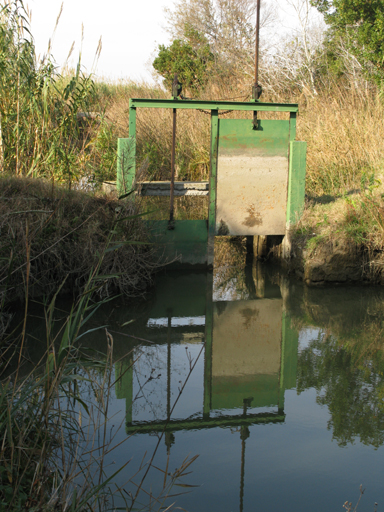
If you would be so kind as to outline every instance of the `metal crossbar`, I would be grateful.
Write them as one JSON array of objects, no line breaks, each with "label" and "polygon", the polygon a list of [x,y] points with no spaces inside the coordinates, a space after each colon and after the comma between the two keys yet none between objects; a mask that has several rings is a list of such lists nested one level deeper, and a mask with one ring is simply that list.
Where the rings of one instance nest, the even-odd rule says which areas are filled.
[{"label": "metal crossbar", "polygon": [[222,110],[233,111],[258,111],[285,112],[298,113],[298,104],[280,103],[266,103],[255,101],[246,102],[216,101],[183,100],[171,99],[138,99],[130,98],[129,107],[133,109],[140,108],[164,108],[187,109],[194,109],[216,111]]}]

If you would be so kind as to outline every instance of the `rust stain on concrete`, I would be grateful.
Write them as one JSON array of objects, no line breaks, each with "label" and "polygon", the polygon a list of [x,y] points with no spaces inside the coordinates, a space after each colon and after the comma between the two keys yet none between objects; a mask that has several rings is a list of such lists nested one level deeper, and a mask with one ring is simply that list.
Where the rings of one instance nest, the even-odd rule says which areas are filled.
[{"label": "rust stain on concrete", "polygon": [[254,205],[252,205],[247,208],[248,217],[244,220],[243,225],[250,227],[258,226],[262,225],[263,221],[261,216],[260,213],[255,211],[255,209]]}]

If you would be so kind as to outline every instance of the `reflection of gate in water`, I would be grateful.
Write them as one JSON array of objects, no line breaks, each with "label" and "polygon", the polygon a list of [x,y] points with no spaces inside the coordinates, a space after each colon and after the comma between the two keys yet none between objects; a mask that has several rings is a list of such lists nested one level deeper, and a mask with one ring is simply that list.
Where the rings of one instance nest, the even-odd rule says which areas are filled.
[{"label": "reflection of gate in water", "polygon": [[[166,281],[167,285],[162,288],[161,277],[157,287],[157,298],[152,308],[147,324],[152,337],[156,336],[156,343],[163,346],[165,372],[163,376],[166,390],[162,398],[166,401],[162,418],[141,417],[132,413],[135,365],[133,356],[116,367],[117,377],[123,375],[116,387],[117,398],[126,398],[127,408],[126,428],[128,432],[137,431],[141,433],[195,429],[222,426],[247,426],[262,422],[283,422],[285,418],[284,409],[284,391],[295,386],[296,376],[298,333],[290,327],[290,321],[284,310],[284,302],[278,286],[265,281],[262,295],[248,300],[212,302],[212,281],[204,273],[175,277],[174,286],[170,285],[169,275]],[[178,381],[173,378],[172,346],[182,343],[191,338],[195,343],[205,341],[202,403],[191,419],[183,418],[170,414],[172,408],[171,387]],[[184,293],[193,286],[193,295]]]},{"label": "reflection of gate in water", "polygon": [[[298,104],[286,104],[264,103],[254,100],[247,102],[179,100],[175,98],[171,100],[143,99],[130,99],[129,117],[130,137],[118,141],[117,187],[120,195],[124,195],[134,188],[142,195],[170,195],[170,220],[149,221],[154,240],[160,244],[166,258],[171,259],[178,255],[181,263],[188,264],[213,265],[213,240],[215,235],[251,236],[258,235],[285,235],[291,224],[297,221],[301,214],[304,204],[306,153],[306,143],[295,141]],[[209,110],[211,115],[210,168],[209,182],[148,182],[136,183],[136,111],[143,108],[173,109],[174,119],[178,109],[192,109]],[[207,195],[209,199],[208,220],[173,220],[173,195]],[[259,119],[256,127],[250,119],[219,119],[220,111],[272,112],[289,115],[289,119],[271,120]]]},{"label": "reflection of gate in water", "polygon": [[[147,328],[156,326],[156,336],[151,330],[151,338],[166,349],[166,355],[163,359],[166,369],[163,417],[140,418],[140,411],[133,415],[132,402],[135,397],[134,384],[135,367],[138,363],[132,354],[127,360],[116,365],[116,397],[126,399],[126,430],[128,434],[163,433],[168,455],[177,441],[176,431],[197,430],[218,427],[235,429],[239,432],[241,444],[240,485],[240,512],[243,508],[245,476],[246,441],[251,434],[250,426],[260,424],[285,422],[284,401],[285,390],[295,387],[297,366],[298,332],[292,328],[284,306],[284,297],[278,285],[272,284],[262,272],[248,273],[247,280],[252,279],[252,283],[246,283],[251,300],[212,301],[212,274],[195,274],[177,276],[172,283],[169,275],[157,282],[157,296],[147,319]],[[172,377],[177,370],[171,349],[187,340],[199,344],[200,355],[204,349],[203,374],[202,399],[197,414],[182,416],[173,413],[172,387],[181,386],[180,376]],[[152,361],[148,368],[154,367]]]}]

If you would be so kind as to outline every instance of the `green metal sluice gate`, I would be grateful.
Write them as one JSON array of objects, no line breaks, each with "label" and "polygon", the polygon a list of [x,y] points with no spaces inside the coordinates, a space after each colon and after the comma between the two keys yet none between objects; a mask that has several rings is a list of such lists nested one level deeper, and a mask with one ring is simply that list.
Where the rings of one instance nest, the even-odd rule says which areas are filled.
[{"label": "green metal sluice gate", "polygon": [[[175,140],[176,124],[176,113],[178,109],[210,110],[211,125],[209,182],[174,182],[174,143],[172,157],[171,182],[141,183],[142,195],[170,195],[170,220],[148,221],[154,242],[158,243],[165,260],[171,261],[177,259],[180,265],[212,266],[215,235],[241,236],[274,235],[286,235],[291,227],[299,218],[304,206],[306,162],[306,142],[296,141],[296,118],[298,110],[298,104],[263,103],[256,99],[247,102],[181,100],[176,96],[172,99],[130,99],[129,110],[129,138],[118,139],[117,189],[120,196],[139,185],[136,181],[136,114],[138,109],[145,108],[173,109],[173,141]],[[173,195],[183,195],[194,190],[197,195],[208,195],[208,220],[173,220]],[[253,113],[253,119],[222,119],[218,117],[223,112],[244,111]],[[269,120],[257,119],[257,112],[289,113],[289,120]]]}]

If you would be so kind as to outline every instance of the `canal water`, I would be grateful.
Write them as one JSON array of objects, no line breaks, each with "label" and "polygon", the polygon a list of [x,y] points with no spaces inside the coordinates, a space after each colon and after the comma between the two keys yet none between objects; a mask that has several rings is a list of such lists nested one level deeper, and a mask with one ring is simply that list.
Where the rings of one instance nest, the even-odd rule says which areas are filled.
[{"label": "canal water", "polygon": [[[288,276],[280,269],[255,263],[240,266],[235,253],[212,273],[166,272],[157,277],[155,286],[145,299],[132,302],[116,299],[100,310],[90,327],[107,326],[81,339],[84,345],[105,353],[107,342],[106,328],[113,341],[113,376],[107,426],[108,436],[117,447],[106,456],[104,468],[107,476],[128,463],[113,479],[113,484],[124,488],[123,494],[128,503],[141,481],[153,456],[153,466],[147,474],[135,509],[151,502],[156,510],[161,506],[153,499],[163,495],[164,475],[182,471],[188,459],[195,458],[182,477],[176,480],[163,506],[175,505],[191,512],[284,511],[293,512],[343,510],[344,501],[357,502],[360,483],[365,491],[358,510],[373,511],[377,501],[379,511],[384,508],[384,361],[383,353],[384,311],[384,290],[380,288],[346,286],[309,288]],[[84,385],[83,399],[92,402],[92,391]]]}]

